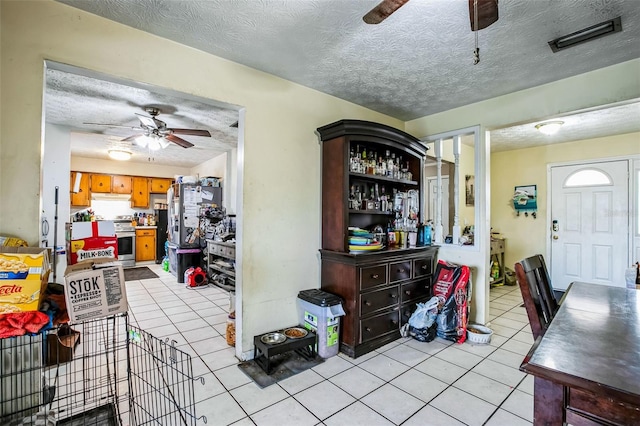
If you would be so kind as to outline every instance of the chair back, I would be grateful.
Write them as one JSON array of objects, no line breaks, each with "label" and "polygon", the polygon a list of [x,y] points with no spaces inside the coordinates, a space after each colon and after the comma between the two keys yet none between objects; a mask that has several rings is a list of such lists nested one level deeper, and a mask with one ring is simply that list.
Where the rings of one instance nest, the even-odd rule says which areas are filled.
[{"label": "chair back", "polygon": [[559,307],[553,291],[544,259],[541,255],[536,255],[525,259],[515,264],[515,270],[518,283],[520,288],[534,338],[535,339],[543,335],[548,327]]}]

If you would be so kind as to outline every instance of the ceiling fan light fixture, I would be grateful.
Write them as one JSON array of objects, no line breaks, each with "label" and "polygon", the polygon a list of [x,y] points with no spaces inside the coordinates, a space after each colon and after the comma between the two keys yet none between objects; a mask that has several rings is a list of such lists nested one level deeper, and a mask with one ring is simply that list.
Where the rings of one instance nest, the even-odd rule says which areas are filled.
[{"label": "ceiling fan light fixture", "polygon": [[171,144],[165,138],[159,138],[158,141],[162,149],[168,148],[167,147]]},{"label": "ceiling fan light fixture", "polygon": [[550,47],[554,53],[559,51],[597,38],[617,32],[622,31],[621,16],[613,19],[588,27],[567,35],[560,37],[548,42]]},{"label": "ceiling fan light fixture", "polygon": [[148,142],[148,146],[149,150],[153,151],[157,151],[161,149],[162,147],[161,143],[160,142],[160,138],[156,137],[150,137]]},{"label": "ceiling fan light fixture", "polygon": [[126,161],[131,159],[132,153],[129,151],[117,149],[110,149],[112,150],[108,150],[108,153],[109,157],[115,160],[122,161]]},{"label": "ceiling fan light fixture", "polygon": [[553,135],[559,131],[561,127],[564,123],[563,121],[550,121],[548,122],[540,123],[535,126],[536,129],[542,133],[548,136]]}]

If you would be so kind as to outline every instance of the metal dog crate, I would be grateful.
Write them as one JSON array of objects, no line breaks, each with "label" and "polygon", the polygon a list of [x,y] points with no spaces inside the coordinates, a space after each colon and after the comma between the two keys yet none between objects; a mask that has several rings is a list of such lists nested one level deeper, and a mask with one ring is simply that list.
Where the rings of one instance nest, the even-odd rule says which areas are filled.
[{"label": "metal dog crate", "polygon": [[0,339],[0,424],[4,426],[33,425],[105,426],[116,425],[195,425],[197,419],[195,415],[194,380],[203,380],[194,378],[191,357],[174,346],[174,342],[163,341],[129,324],[126,314],[73,324],[70,328],[56,327],[38,335]]}]

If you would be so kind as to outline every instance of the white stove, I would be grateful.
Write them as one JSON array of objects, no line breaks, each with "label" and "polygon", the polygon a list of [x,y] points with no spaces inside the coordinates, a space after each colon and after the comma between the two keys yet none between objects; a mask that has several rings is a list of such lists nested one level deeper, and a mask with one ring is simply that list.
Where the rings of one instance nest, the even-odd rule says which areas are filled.
[{"label": "white stove", "polygon": [[136,239],[135,228],[132,224],[132,216],[118,216],[113,220],[118,244],[118,258],[124,267],[135,267],[135,245]]}]

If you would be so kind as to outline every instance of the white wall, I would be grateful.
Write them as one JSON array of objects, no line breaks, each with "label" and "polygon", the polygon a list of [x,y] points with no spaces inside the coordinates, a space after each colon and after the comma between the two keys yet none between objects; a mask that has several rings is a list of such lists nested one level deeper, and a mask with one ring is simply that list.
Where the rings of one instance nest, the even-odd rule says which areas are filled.
[{"label": "white wall", "polygon": [[[517,123],[529,122],[553,117],[559,114],[640,97],[640,59],[637,59],[533,88],[516,92],[414,120],[405,123],[405,131],[421,138],[479,124],[488,129],[505,127]],[[489,175],[491,169],[488,145],[480,148],[481,167],[486,168],[486,174],[476,168],[476,184],[480,193],[475,206],[481,213],[481,223],[474,224],[477,232],[481,226],[485,228],[486,241],[479,241],[480,251],[461,250],[454,247],[443,247],[440,251],[441,258],[466,264],[476,269],[474,280],[471,320],[482,323],[488,322],[488,299],[489,229],[492,223],[490,210],[491,182]]]},{"label": "white wall", "polygon": [[[297,323],[296,301],[299,290],[319,287],[320,207],[320,147],[315,131],[319,127],[343,118],[365,119],[403,129],[403,122],[339,99],[273,76],[128,27],[53,1],[45,0],[36,2],[0,2],[2,51],[0,64],[2,125],[0,129],[0,200],[21,199],[20,205],[2,202],[0,206],[0,234],[9,231],[33,244],[39,240],[38,228],[32,225],[39,220],[41,145],[42,135],[43,61],[47,59],[127,79],[244,107],[244,122],[238,154],[243,166],[239,188],[238,213],[242,215],[241,252],[242,319],[238,323],[237,351],[249,352],[254,335]],[[279,161],[266,161],[276,155]]]},{"label": "white wall", "polygon": [[[70,212],[70,177],[69,173],[70,161],[70,147],[69,128],[50,124],[46,124],[45,129],[46,138],[43,145],[42,179],[41,216],[39,229],[42,233],[42,222],[45,218],[49,225],[48,240],[48,247],[54,247],[55,210],[55,187],[58,186],[58,218],[56,246],[61,248],[65,247],[65,224],[68,220]],[[61,282],[66,266],[66,255],[58,254],[55,271],[55,279],[52,272],[51,282]],[[39,246],[45,247],[41,240]],[[17,205],[22,204],[17,201]]]},{"label": "white wall", "polygon": [[98,173],[153,177],[169,178],[173,178],[177,175],[191,175],[191,169],[187,167],[180,167],[156,164],[142,163],[127,161],[106,160],[86,157],[72,156],[70,166],[72,171],[82,171]]}]

